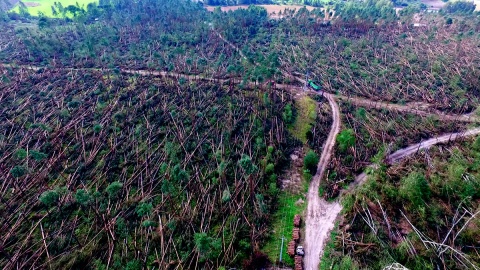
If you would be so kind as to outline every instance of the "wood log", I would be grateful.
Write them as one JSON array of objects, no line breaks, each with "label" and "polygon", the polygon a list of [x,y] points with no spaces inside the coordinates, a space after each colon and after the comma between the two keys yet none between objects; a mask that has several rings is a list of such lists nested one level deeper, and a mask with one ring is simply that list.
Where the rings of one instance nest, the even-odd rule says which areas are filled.
[{"label": "wood log", "polygon": [[301,225],[301,216],[297,214],[297,215],[294,216],[294,222],[293,220],[294,224],[294,228],[295,227],[299,228]]},{"label": "wood log", "polygon": [[293,229],[293,233],[292,237],[294,241],[298,243],[298,242],[300,239],[300,230],[299,228],[295,228]]},{"label": "wood log", "polygon": [[287,252],[290,257],[294,257],[295,253],[296,243],[294,240],[291,240],[288,244],[287,248]]}]

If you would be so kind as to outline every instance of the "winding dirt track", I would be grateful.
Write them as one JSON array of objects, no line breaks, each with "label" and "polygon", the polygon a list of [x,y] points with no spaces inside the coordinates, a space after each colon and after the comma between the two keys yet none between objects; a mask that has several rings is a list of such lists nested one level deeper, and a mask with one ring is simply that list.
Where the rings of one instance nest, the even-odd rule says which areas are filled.
[{"label": "winding dirt track", "polygon": [[334,222],[341,209],[339,202],[329,203],[319,196],[319,185],[327,166],[330,161],[335,143],[336,137],[340,130],[340,124],[341,120],[339,107],[334,98],[331,94],[324,93],[324,97],[328,100],[330,107],[331,105],[333,122],[327,139],[324,145],[320,160],[317,166],[317,171],[310,184],[308,192],[307,203],[305,246],[305,252],[304,263],[305,269],[318,269],[321,255],[329,233],[334,228]]},{"label": "winding dirt track", "polygon": [[[333,228],[336,219],[342,209],[338,199],[334,202],[330,203],[319,197],[319,185],[331,157],[336,137],[340,129],[340,114],[338,106],[331,94],[324,94],[328,101],[332,109],[333,123],[328,137],[325,143],[317,169],[317,173],[312,180],[308,193],[306,224],[305,249],[304,265],[306,270],[311,270],[318,269],[321,257],[330,232]],[[392,164],[417,152],[422,149],[427,149],[437,144],[442,143],[480,134],[480,128],[474,128],[463,132],[451,133],[432,138],[397,151],[387,156],[387,164]],[[355,177],[355,182],[351,184],[348,190],[352,190],[356,186],[363,184],[367,178],[367,174],[363,173]]]},{"label": "winding dirt track", "polygon": [[[324,199],[319,197],[319,186],[332,155],[336,137],[340,130],[341,120],[339,107],[335,99],[336,98],[343,100],[347,98],[320,91],[316,93],[323,96],[327,99],[332,110],[332,116],[333,122],[327,139],[323,148],[320,160],[317,166],[317,172],[310,184],[307,197],[306,232],[304,244],[305,248],[304,267],[307,270],[315,270],[319,268],[320,259],[330,232],[334,227],[335,222],[342,209],[338,199],[334,202],[328,202]],[[372,102],[372,101],[354,97],[347,100],[359,106],[391,109],[403,112],[409,112],[424,116],[434,116],[441,120],[453,120],[469,122],[475,122],[479,120],[475,117],[467,115],[448,115],[440,112],[436,113],[427,112],[413,108],[413,104],[409,105],[403,105],[391,104],[383,102]],[[387,156],[387,163],[392,164],[406,157],[415,153],[421,149],[426,149],[436,144],[445,142],[473,135],[480,134],[480,128],[475,128],[464,132],[451,133],[440,136],[418,143],[397,151]],[[362,184],[367,178],[367,174],[363,173],[356,177],[354,183],[353,182],[347,190],[351,190],[356,186]],[[305,83],[305,80],[295,77],[300,82]]]},{"label": "winding dirt track", "polygon": [[[451,141],[454,141],[463,138],[480,134],[480,128],[473,128],[462,132],[450,133],[435,137],[407,147],[396,151],[386,157],[386,164],[391,165],[405,158],[418,152],[419,150],[431,148],[434,145]],[[354,183],[351,184],[348,189],[350,191],[356,186],[363,184],[367,180],[367,176],[366,172],[356,176]],[[375,168],[375,165],[370,165],[369,167]]]}]

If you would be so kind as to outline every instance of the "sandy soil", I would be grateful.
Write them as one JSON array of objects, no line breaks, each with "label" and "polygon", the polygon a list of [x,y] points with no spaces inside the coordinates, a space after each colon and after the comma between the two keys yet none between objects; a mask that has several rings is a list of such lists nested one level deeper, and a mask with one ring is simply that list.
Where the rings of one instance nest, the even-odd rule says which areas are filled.
[{"label": "sandy soil", "polygon": [[304,263],[305,269],[318,269],[318,267],[325,243],[329,236],[329,232],[333,229],[335,220],[340,212],[341,208],[339,202],[329,203],[319,196],[319,185],[327,166],[330,161],[335,143],[336,137],[340,130],[340,121],[341,121],[339,108],[332,94],[324,93],[324,95],[327,99],[332,110],[332,114],[333,122],[327,139],[324,145],[320,160],[317,167],[317,171],[310,184],[307,198],[308,202],[306,220],[305,251]]}]

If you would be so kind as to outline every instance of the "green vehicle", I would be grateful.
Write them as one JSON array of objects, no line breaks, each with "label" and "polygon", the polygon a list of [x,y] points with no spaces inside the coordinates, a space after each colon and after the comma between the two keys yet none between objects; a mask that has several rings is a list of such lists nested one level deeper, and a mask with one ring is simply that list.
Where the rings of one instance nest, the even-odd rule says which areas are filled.
[{"label": "green vehicle", "polygon": [[319,86],[312,81],[313,80],[308,80],[309,86],[311,87],[316,91],[317,91],[321,90],[321,86]]}]

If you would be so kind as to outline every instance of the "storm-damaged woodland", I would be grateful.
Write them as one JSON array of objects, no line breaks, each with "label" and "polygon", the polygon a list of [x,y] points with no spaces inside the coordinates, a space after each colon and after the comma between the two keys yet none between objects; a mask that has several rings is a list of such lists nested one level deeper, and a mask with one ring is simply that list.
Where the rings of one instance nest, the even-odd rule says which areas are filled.
[{"label": "storm-damaged woodland", "polygon": [[[0,269],[209,269],[257,269],[274,265],[293,266],[296,259],[287,255],[287,245],[295,229],[299,245],[305,245],[305,268],[315,264],[312,253],[319,251],[320,269],[379,269],[398,264],[411,269],[480,269],[479,242],[480,171],[478,166],[479,140],[470,136],[478,135],[480,70],[480,20],[471,3],[447,3],[438,13],[419,3],[380,1],[324,3],[274,14],[257,5],[222,13],[219,7],[209,12],[202,3],[176,0],[112,1],[52,8],[53,17],[31,14],[21,5],[18,13],[0,11],[0,231]],[[332,232],[311,225],[311,187],[323,209],[344,209],[339,216],[319,218],[333,228]],[[312,231],[326,231],[328,244],[308,242]],[[431,138],[437,138],[430,149],[416,144]],[[293,226],[293,217],[300,214],[306,222]]]}]

